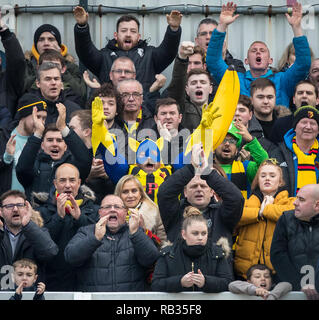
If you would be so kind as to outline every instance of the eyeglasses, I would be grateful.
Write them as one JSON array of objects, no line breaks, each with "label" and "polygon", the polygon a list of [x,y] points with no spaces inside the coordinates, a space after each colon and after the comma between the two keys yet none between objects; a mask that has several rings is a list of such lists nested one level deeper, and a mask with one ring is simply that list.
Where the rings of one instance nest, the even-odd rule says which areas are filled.
[{"label": "eyeglasses", "polygon": [[235,144],[236,145],[237,144],[237,140],[233,138],[225,138],[223,142],[223,144],[227,143],[228,142],[230,144]]},{"label": "eyeglasses", "polygon": [[15,208],[13,207],[17,207],[18,211],[19,210],[25,207],[25,203],[18,203],[14,204],[10,204],[2,205],[2,208],[7,209],[5,210],[11,211]]},{"label": "eyeglasses", "polygon": [[116,210],[120,210],[125,208],[125,207],[118,205],[106,205],[104,206],[100,206],[100,208],[98,209],[103,210],[111,210],[109,209],[114,208]]},{"label": "eyeglasses", "polygon": [[125,73],[123,74],[127,75],[131,75],[135,74],[135,72],[130,70],[122,69],[116,69],[111,71],[114,73],[121,74]]},{"label": "eyeglasses", "polygon": [[198,32],[198,36],[205,37],[209,34],[211,36],[213,31],[208,31],[210,32],[204,31],[199,33]]},{"label": "eyeglasses", "polygon": [[125,92],[121,94],[121,97],[124,99],[130,99],[128,98],[133,97],[135,99],[139,98],[143,95],[142,94],[137,92],[129,93]]}]

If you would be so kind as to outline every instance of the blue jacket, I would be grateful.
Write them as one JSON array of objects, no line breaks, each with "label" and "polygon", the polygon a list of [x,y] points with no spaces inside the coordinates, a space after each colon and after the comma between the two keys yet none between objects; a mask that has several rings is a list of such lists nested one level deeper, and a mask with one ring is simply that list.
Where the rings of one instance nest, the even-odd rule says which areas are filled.
[{"label": "blue jacket", "polygon": [[[289,100],[293,95],[296,84],[300,81],[306,78],[311,64],[311,58],[309,44],[306,36],[294,37],[293,42],[295,48],[296,58],[295,62],[287,71],[275,73],[271,70],[268,70],[266,74],[261,77],[267,78],[274,82],[276,89],[276,105],[283,105],[289,108]],[[207,67],[209,71],[219,84],[228,66],[222,58],[222,49],[226,33],[220,32],[215,28],[211,37],[207,51],[206,61]],[[249,70],[245,73],[237,73],[240,81],[240,94],[250,96],[250,84],[257,78],[253,78]]]}]

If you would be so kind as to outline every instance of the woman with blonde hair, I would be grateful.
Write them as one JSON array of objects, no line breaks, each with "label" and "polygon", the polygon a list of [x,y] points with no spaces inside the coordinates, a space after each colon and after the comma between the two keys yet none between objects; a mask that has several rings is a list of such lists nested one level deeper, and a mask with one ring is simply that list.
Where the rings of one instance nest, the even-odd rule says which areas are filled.
[{"label": "woman with blonde hair", "polygon": [[152,283],[152,291],[174,292],[189,291],[220,292],[228,290],[228,285],[233,279],[231,267],[227,260],[227,256],[230,252],[227,238],[220,238],[216,245],[208,241],[208,222],[202,214],[199,209],[189,206],[184,209],[182,228],[180,237],[176,239],[173,245],[165,247],[161,252],[161,255],[156,263]]},{"label": "woman with blonde hair", "polygon": [[255,177],[252,183],[252,195],[246,200],[241,218],[236,228],[237,238],[235,245],[234,269],[237,277],[246,279],[247,270],[254,264],[264,264],[273,271],[275,271],[270,261],[270,249],[273,235],[276,223],[283,212],[294,209],[293,203],[296,198],[290,197],[286,189],[284,180],[282,170],[275,159],[266,159],[259,167]]},{"label": "woman with blonde hair", "polygon": [[130,209],[129,211],[133,211],[137,210],[141,216],[141,225],[145,231],[147,235],[151,237],[156,243],[159,247],[163,246],[167,240],[167,236],[161,219],[159,210],[157,204],[154,203],[145,192],[143,187],[141,183],[135,176],[131,175],[124,175],[118,182],[115,189],[114,194],[120,197],[126,207]]}]

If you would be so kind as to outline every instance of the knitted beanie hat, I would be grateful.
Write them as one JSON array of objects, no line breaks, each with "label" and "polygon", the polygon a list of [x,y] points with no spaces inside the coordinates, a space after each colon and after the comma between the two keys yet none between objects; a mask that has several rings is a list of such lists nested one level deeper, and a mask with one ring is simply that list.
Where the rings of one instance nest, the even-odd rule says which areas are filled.
[{"label": "knitted beanie hat", "polygon": [[42,33],[47,32],[51,33],[55,38],[58,43],[59,46],[61,46],[61,35],[58,29],[54,26],[50,24],[43,24],[35,31],[34,36],[34,46],[37,47],[37,43]]},{"label": "knitted beanie hat", "polygon": [[317,121],[319,127],[319,112],[315,107],[307,105],[308,106],[303,106],[297,109],[294,114],[293,124],[293,128],[295,129],[297,124],[301,119],[306,118],[313,119]]},{"label": "knitted beanie hat", "polygon": [[26,93],[19,99],[18,106],[17,114],[18,116],[18,120],[19,120],[32,114],[33,108],[33,107],[37,107],[38,111],[46,111],[47,106],[46,102],[42,101],[37,95],[30,93]]}]

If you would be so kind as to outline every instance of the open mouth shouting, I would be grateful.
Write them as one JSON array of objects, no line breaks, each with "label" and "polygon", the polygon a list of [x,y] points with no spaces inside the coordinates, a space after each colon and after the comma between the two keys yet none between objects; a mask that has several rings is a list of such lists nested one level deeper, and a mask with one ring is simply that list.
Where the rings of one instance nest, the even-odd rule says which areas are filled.
[{"label": "open mouth shouting", "polygon": [[196,90],[195,93],[195,97],[199,100],[201,100],[203,97],[203,91],[199,89],[200,90]]}]

